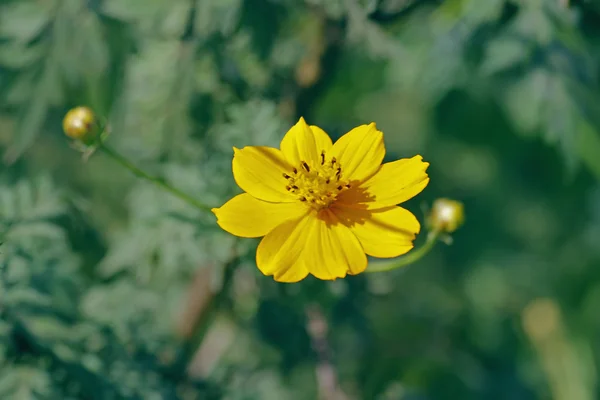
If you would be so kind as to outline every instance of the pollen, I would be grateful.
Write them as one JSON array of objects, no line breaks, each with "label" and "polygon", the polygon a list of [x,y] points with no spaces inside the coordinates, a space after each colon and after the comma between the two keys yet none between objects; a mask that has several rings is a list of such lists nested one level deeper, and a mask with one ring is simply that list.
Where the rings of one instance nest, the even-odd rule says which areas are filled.
[{"label": "pollen", "polygon": [[338,196],[341,192],[350,188],[352,186],[344,179],[342,166],[334,157],[327,159],[325,151],[322,151],[317,165],[311,164],[305,161],[301,161],[299,165],[287,173],[282,173],[286,190],[297,196],[298,200],[306,204],[315,210],[319,210],[327,208],[334,203]]}]

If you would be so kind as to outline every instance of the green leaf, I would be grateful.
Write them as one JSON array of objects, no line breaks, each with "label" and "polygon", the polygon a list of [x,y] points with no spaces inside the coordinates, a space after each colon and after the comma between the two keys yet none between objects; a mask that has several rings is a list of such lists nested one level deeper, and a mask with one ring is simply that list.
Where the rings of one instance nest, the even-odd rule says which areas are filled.
[{"label": "green leaf", "polygon": [[577,151],[576,140],[578,133],[578,127],[581,121],[584,117],[579,111],[574,102],[572,97],[563,80],[556,76],[552,80],[548,82],[546,107],[544,115],[543,126],[544,131],[543,136],[547,143],[557,146],[561,150],[567,165],[569,172],[573,172],[577,163]]},{"label": "green leaf", "polygon": [[[6,360],[8,351],[10,344],[10,335],[13,327],[6,322],[0,319],[0,371],[6,364]],[[0,287],[0,296],[4,295],[3,294],[1,284]]]},{"label": "green leaf", "polygon": [[103,2],[103,6],[102,11],[107,15],[120,20],[131,22],[139,22],[145,20],[153,19],[158,16],[161,11],[165,8],[166,0],[108,0]]},{"label": "green leaf", "polygon": [[490,43],[486,50],[485,58],[481,66],[481,73],[488,76],[497,73],[524,63],[529,62],[529,58],[531,54],[531,50],[525,42],[519,40],[508,38],[500,38]]},{"label": "green leaf", "polygon": [[[203,265],[213,262],[221,263],[229,259],[234,238],[215,229],[211,235],[205,235],[206,229],[202,219],[186,205],[181,204],[177,207],[169,196],[158,193],[153,187],[145,185],[138,188],[132,194],[132,208],[136,215],[129,228],[114,234],[109,251],[98,267],[98,271],[102,276],[109,277],[130,269],[140,283],[164,285],[187,277]],[[178,213],[189,218],[190,222],[172,216],[171,213]],[[145,200],[149,197],[164,199],[151,204]]]},{"label": "green leaf", "polygon": [[63,323],[58,319],[50,315],[45,316],[43,315],[32,315],[21,319],[21,321],[30,334],[34,335],[39,340],[46,344],[56,342],[64,342],[68,340],[72,334],[69,326]]},{"label": "green leaf", "polygon": [[256,90],[264,90],[270,81],[271,73],[268,65],[262,61],[258,54],[251,50],[252,36],[249,31],[240,31],[230,40],[226,49],[226,54],[230,56],[236,64],[238,72],[244,80]]},{"label": "green leaf", "polygon": [[189,151],[190,141],[184,140],[190,133],[190,122],[186,107],[191,95],[194,60],[194,47],[189,43],[183,43],[178,40],[149,40],[144,42],[138,53],[129,62],[124,85],[125,95],[118,111],[124,118],[113,129],[124,132],[144,132],[143,135],[128,134],[113,136],[115,146],[127,155],[131,154],[139,160],[156,158],[159,154]]},{"label": "green leaf", "polygon": [[10,307],[14,307],[20,309],[30,306],[38,307],[43,306],[47,307],[51,305],[51,299],[48,295],[41,293],[33,288],[29,287],[24,287],[20,288],[12,288],[4,294],[4,300]]},{"label": "green leaf", "polygon": [[57,189],[50,178],[46,174],[29,180],[24,179],[11,186],[5,185],[0,185],[0,218],[21,221],[32,221],[36,220],[40,221],[46,219],[55,218],[66,213],[67,207],[65,200],[61,191]]},{"label": "green leaf", "polygon": [[23,400],[50,400],[52,393],[51,380],[47,372],[30,366],[11,366],[0,368],[0,398],[6,399]]},{"label": "green leaf", "polygon": [[[97,285],[88,291],[81,302],[81,308],[83,315],[93,321],[111,327],[120,340],[126,343],[137,343],[138,347],[142,345],[155,348],[172,336],[174,319],[170,318],[164,318],[165,315],[173,315],[178,312],[182,298],[182,290],[184,286],[173,285],[169,288],[154,289],[142,283],[137,283],[130,279],[125,278],[119,280],[112,284]],[[131,293],[136,293],[135,299],[131,297]]]},{"label": "green leaf", "polygon": [[103,3],[102,10],[104,14],[117,19],[135,24],[143,31],[155,37],[179,39],[184,33],[188,23],[193,3],[187,0],[177,0],[173,1],[159,0],[108,0]]},{"label": "green leaf", "polygon": [[579,156],[589,169],[599,180],[600,178],[600,157],[597,156],[600,154],[600,134],[596,128],[584,119],[578,126],[577,147]]},{"label": "green leaf", "polygon": [[381,13],[393,15],[394,14],[399,13],[407,9],[414,4],[420,0],[382,0],[378,6],[378,11],[383,12]]},{"label": "green leaf", "polygon": [[277,147],[283,136],[290,125],[279,116],[277,107],[275,103],[257,98],[241,104],[231,104],[226,110],[227,118],[227,122],[213,126],[209,133],[209,137],[213,140],[218,149],[225,154],[230,154],[232,147],[239,147],[257,145]]},{"label": "green leaf", "polygon": [[21,0],[0,6],[0,37],[12,39],[24,44],[29,42],[36,38],[50,21],[52,11],[55,6],[53,1],[43,1],[45,2]]},{"label": "green leaf", "polygon": [[33,90],[33,96],[29,102],[23,107],[17,121],[15,132],[15,140],[7,150],[4,155],[4,161],[10,164],[17,160],[30,146],[40,132],[46,119],[50,104],[51,99],[58,94],[52,93],[56,88],[56,81],[58,77],[55,60],[51,55],[46,59],[42,73]]},{"label": "green leaf", "polygon": [[548,90],[549,84],[552,78],[549,72],[539,68],[530,72],[526,76],[512,84],[506,91],[503,97],[504,106],[519,132],[525,135],[537,134],[537,130],[541,127],[544,108],[549,95]]},{"label": "green leaf", "polygon": [[[79,8],[73,8],[63,7],[54,25],[52,41],[54,46],[55,56],[62,76],[69,84],[74,86],[84,83],[93,77],[102,76],[106,73],[110,62],[108,45],[104,37],[102,25],[96,14],[89,11],[83,6]],[[73,31],[77,31],[77,35],[73,35]]]},{"label": "green leaf", "polygon": [[192,1],[180,1],[171,3],[169,5],[166,9],[166,13],[162,18],[162,22],[160,26],[160,32],[167,37],[179,38],[183,36],[189,19],[192,6]]},{"label": "green leaf", "polygon": [[4,99],[7,105],[20,106],[28,100],[31,94],[35,89],[37,77],[37,73],[33,71],[24,71],[10,81],[11,83],[4,95]]},{"label": "green leaf", "polygon": [[225,36],[230,35],[234,30],[238,23],[242,9],[242,0],[196,0],[196,10],[195,29],[197,34],[201,37],[206,38],[212,34],[218,32]]},{"label": "green leaf", "polygon": [[535,6],[531,6],[519,13],[511,25],[510,30],[527,38],[532,39],[540,45],[544,46],[549,44],[557,32],[556,28],[549,16],[544,10]]},{"label": "green leaf", "polygon": [[319,7],[321,7],[328,17],[334,19],[338,19],[342,18],[345,14],[347,9],[344,5],[344,2],[341,0],[306,0],[306,3]]},{"label": "green leaf", "polygon": [[436,36],[444,35],[453,30],[462,28],[470,30],[475,29],[485,23],[496,21],[502,13],[505,3],[503,0],[491,0],[483,2],[476,0],[453,0],[444,2],[433,12],[430,27],[434,31]]},{"label": "green leaf", "polygon": [[9,42],[4,44],[0,44],[0,64],[8,68],[17,69],[23,68],[33,64],[41,59],[47,51],[46,44],[42,42],[37,44],[27,45],[22,44],[15,41],[16,42]]}]

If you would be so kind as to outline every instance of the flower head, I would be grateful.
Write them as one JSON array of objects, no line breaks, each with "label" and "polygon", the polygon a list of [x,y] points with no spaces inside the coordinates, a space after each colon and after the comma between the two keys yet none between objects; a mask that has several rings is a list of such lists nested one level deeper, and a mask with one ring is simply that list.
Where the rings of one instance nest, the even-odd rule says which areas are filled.
[{"label": "flower head", "polygon": [[458,229],[464,222],[464,205],[460,202],[453,200],[444,198],[440,198],[434,202],[428,220],[428,224],[431,230],[438,232],[452,233]]},{"label": "flower head", "polygon": [[233,168],[234,179],[246,193],[237,195],[221,207],[213,209],[220,227],[232,234],[241,237],[264,237],[257,248],[256,263],[261,272],[281,282],[296,282],[311,274],[320,279],[329,280],[363,272],[367,266],[367,255],[384,258],[396,257],[412,249],[415,236],[420,230],[420,224],[412,213],[396,205],[415,196],[427,186],[429,180],[426,170],[429,164],[422,161],[421,155],[381,165],[385,154],[383,134],[374,123],[354,128],[333,144],[329,136],[320,128],[307,125],[302,117],[281,141],[280,149],[257,146],[234,149]]},{"label": "flower head", "polygon": [[96,118],[92,110],[87,107],[79,106],[68,111],[63,120],[63,130],[68,137],[78,140],[84,140],[94,134],[94,130],[96,123]]}]

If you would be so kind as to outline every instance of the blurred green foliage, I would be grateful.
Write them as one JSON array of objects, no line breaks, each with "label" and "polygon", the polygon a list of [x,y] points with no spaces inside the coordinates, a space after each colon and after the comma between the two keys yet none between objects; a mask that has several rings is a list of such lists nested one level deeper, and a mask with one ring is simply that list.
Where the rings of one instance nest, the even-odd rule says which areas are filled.
[{"label": "blurred green foliage", "polygon": [[[598,399],[600,275],[600,82],[600,2],[591,0],[0,0],[0,242],[0,390],[1,399],[382,399]],[[99,153],[84,163],[61,134],[61,119],[69,107],[86,104],[111,125],[110,144],[143,168],[216,207],[238,191],[231,176],[232,146],[277,145],[286,130],[301,115],[337,137],[358,124],[375,121],[385,133],[389,159],[421,154],[431,163],[429,188],[407,206],[423,219],[419,206],[441,196],[458,199],[466,204],[467,221],[450,247],[440,246],[420,263],[405,270],[325,282],[310,279],[294,285],[277,284],[257,271],[253,260],[256,241],[236,239],[218,229],[213,218],[136,179]],[[325,367],[332,367],[337,379],[329,379]]]}]

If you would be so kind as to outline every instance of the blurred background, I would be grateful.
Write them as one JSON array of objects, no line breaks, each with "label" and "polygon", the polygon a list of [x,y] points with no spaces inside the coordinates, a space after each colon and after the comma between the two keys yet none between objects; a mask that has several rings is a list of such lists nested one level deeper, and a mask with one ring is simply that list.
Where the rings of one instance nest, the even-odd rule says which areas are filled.
[{"label": "blurred background", "polygon": [[[124,399],[404,400],[535,399],[582,400],[599,398],[600,277],[600,0],[0,0],[0,231],[7,231],[0,249],[0,399]],[[384,133],[389,160],[421,154],[429,163],[430,184],[423,193],[404,205],[424,221],[423,207],[443,196],[465,203],[466,221],[450,246],[441,243],[421,261],[401,270],[325,282],[309,278],[297,284],[279,284],[259,273],[254,262],[257,240],[235,238],[219,229],[213,215],[204,214],[137,178],[99,152],[84,161],[62,133],[61,121],[68,109],[86,104],[112,127],[108,144],[142,168],[216,207],[238,192],[231,173],[232,146],[276,145],[299,116],[325,129],[335,139],[357,125],[374,121]],[[417,247],[424,242],[426,230],[417,238]]]}]

